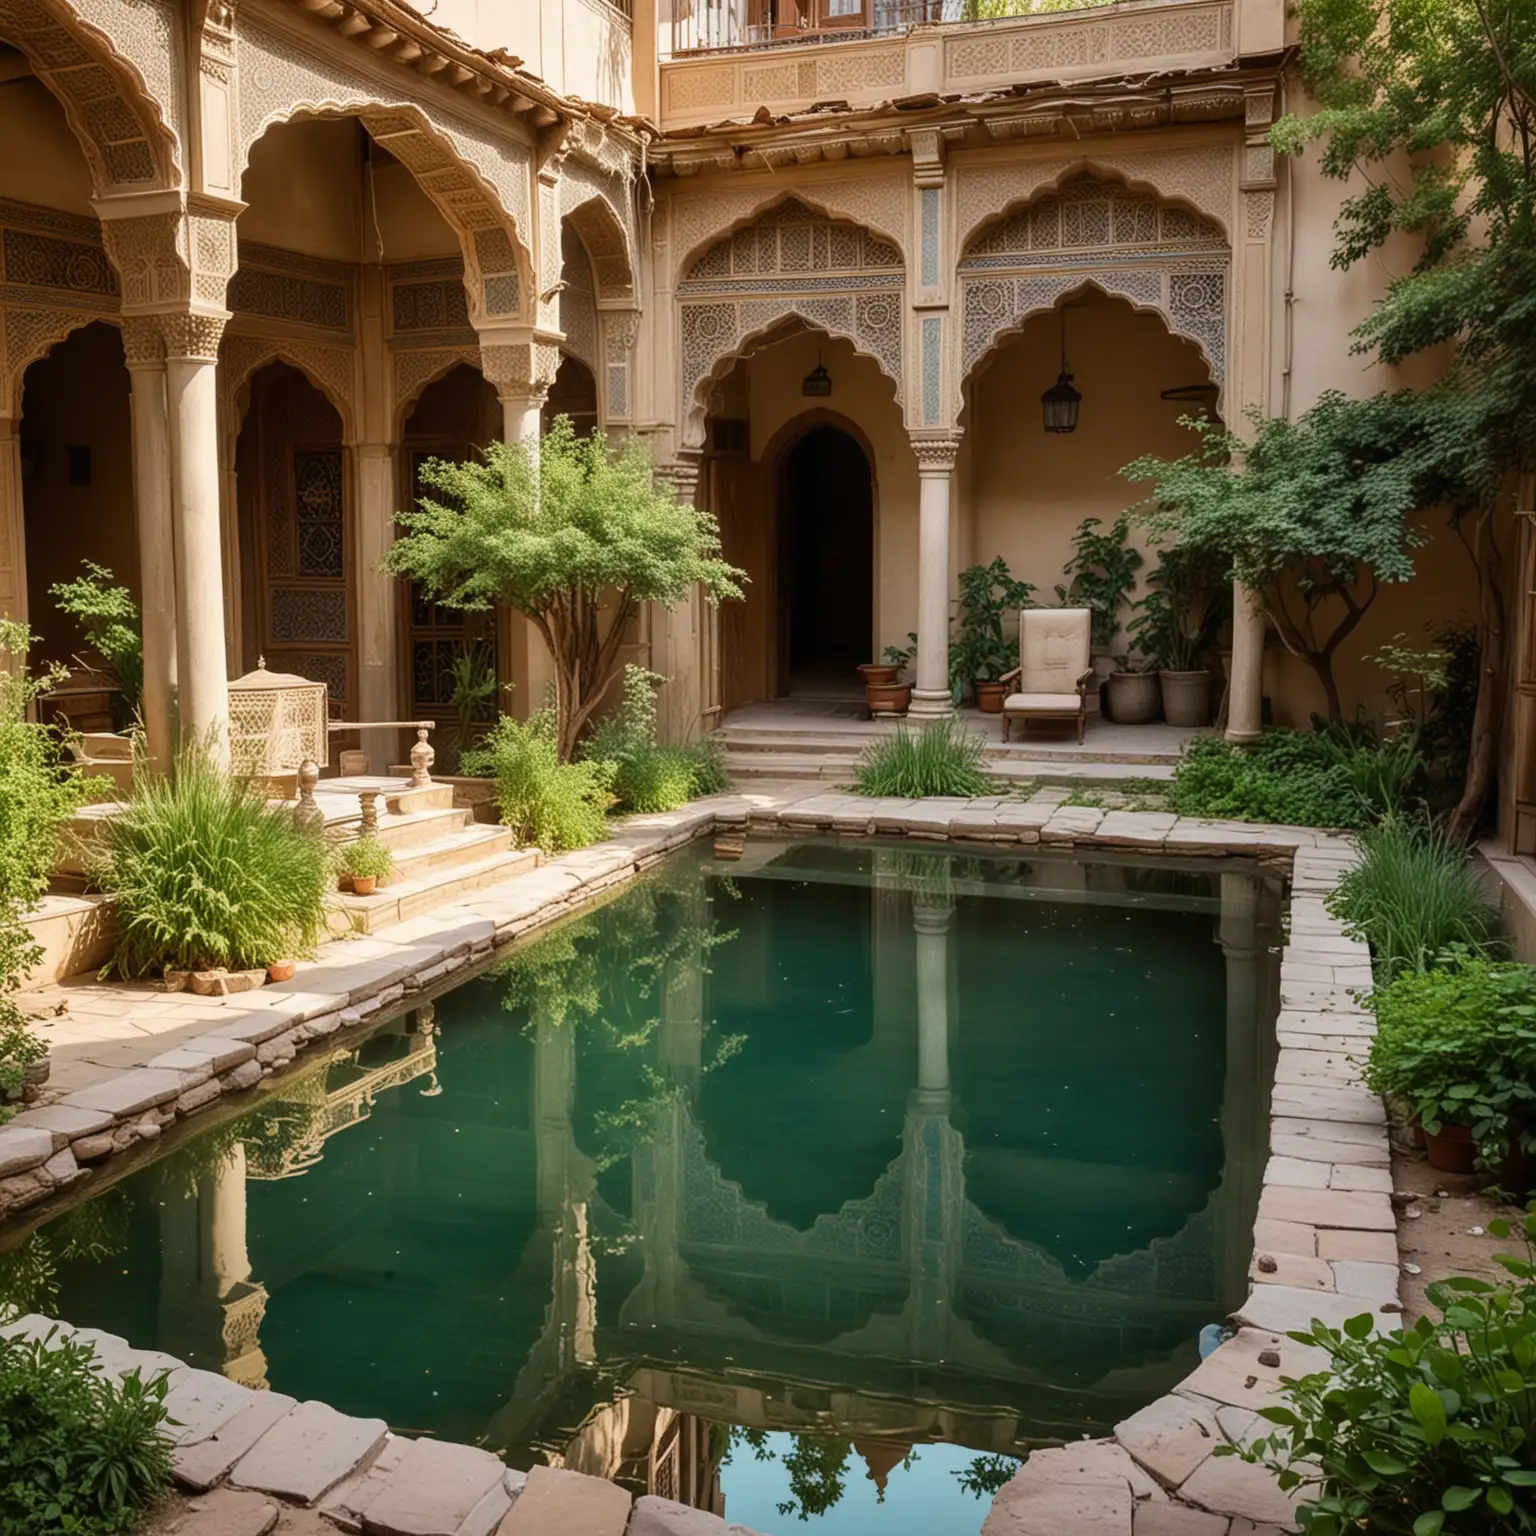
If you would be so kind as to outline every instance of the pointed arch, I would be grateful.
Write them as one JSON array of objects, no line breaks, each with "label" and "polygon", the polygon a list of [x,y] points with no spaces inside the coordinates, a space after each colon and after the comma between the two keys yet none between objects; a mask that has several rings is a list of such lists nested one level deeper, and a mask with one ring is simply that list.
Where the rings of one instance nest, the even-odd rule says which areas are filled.
[{"label": "pointed arch", "polygon": [[477,372],[481,371],[481,354],[478,346],[463,346],[454,348],[397,351],[394,355],[394,416],[396,441],[402,435],[416,405],[427,390],[462,364]]},{"label": "pointed arch", "polygon": [[632,228],[615,203],[610,191],[584,167],[568,165],[560,181],[560,207],[562,220],[578,234],[591,262],[596,294],[600,300],[633,302],[637,287],[636,268]]},{"label": "pointed arch", "polygon": [[[157,98],[140,67],[121,52],[117,42],[81,17],[68,0],[0,0],[0,38],[22,51],[38,80],[59,100],[90,167],[96,196],[179,188],[182,180],[181,146],[170,120],[175,104]],[[173,49],[172,39],[147,36],[139,53],[147,61]]]},{"label": "pointed arch", "polygon": [[0,415],[18,416],[21,410],[23,382],[26,371],[32,364],[42,359],[75,332],[97,321],[119,327],[118,317],[111,314],[64,308],[27,308],[0,304],[0,356],[4,365],[0,373]]},{"label": "pointed arch", "polygon": [[256,374],[271,363],[281,362],[294,368],[329,401],[341,419],[343,444],[356,441],[353,405],[355,356],[351,346],[328,346],[263,336],[230,335],[227,331],[220,349],[218,373],[226,426],[232,438],[239,434],[250,404],[250,384]]}]

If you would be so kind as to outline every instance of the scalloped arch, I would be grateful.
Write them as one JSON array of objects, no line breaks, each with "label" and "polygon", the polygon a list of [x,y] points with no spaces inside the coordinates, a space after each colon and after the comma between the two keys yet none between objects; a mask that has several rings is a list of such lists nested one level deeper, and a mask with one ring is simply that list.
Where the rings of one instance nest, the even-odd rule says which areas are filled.
[{"label": "scalloped arch", "polygon": [[397,436],[403,434],[410,414],[428,389],[461,365],[481,374],[481,354],[478,346],[396,352],[394,356],[394,414]]},{"label": "scalloped arch", "polygon": [[225,406],[225,420],[231,433],[238,437],[250,405],[250,385],[256,373],[272,363],[283,363],[299,371],[333,406],[341,420],[343,445],[354,442],[354,420],[351,400],[353,355],[351,348],[321,346],[268,337],[226,336],[220,350],[218,371],[221,395]]},{"label": "scalloped arch", "polygon": [[1057,159],[973,168],[961,172],[956,187],[958,249],[964,256],[978,236],[1036,200],[1059,192],[1072,178],[1086,174],[1214,220],[1231,243],[1234,226],[1235,150],[1222,144],[1178,150],[1080,154]]},{"label": "scalloped arch", "polygon": [[4,360],[0,373],[0,414],[20,416],[24,375],[30,366],[48,356],[52,350],[76,332],[98,322],[122,330],[118,316],[60,308],[39,309],[0,305],[0,357]]},{"label": "scalloped arch", "polygon": [[784,203],[794,200],[829,218],[861,225],[893,244],[901,254],[904,267],[910,264],[909,240],[906,232],[908,197],[906,180],[899,177],[873,177],[866,181],[849,181],[843,184],[819,182],[806,185],[763,187],[738,192],[676,197],[672,206],[673,239],[680,257],[674,263],[676,281],[681,281],[691,266],[712,245],[747,226]]},{"label": "scalloped arch", "polygon": [[[24,53],[38,79],[60,101],[70,127],[86,156],[97,196],[106,197],[125,192],[180,188],[182,181],[181,144],[169,118],[174,104],[158,100],[140,65],[123,53],[114,38],[84,18],[68,0],[0,0],[0,37]],[[140,52],[154,58],[161,43],[169,49],[172,40],[148,37]]]},{"label": "scalloped arch", "polygon": [[[893,387],[893,402],[900,407],[903,392],[899,369],[893,373],[882,358],[863,344],[857,334],[808,311],[819,297],[787,298],[783,309],[760,325],[721,345],[684,395],[682,447],[695,449],[704,445],[709,392],[738,360],[748,357],[764,344],[789,337],[804,330],[849,342],[856,355],[870,360]],[[691,306],[684,306],[684,316]]]}]

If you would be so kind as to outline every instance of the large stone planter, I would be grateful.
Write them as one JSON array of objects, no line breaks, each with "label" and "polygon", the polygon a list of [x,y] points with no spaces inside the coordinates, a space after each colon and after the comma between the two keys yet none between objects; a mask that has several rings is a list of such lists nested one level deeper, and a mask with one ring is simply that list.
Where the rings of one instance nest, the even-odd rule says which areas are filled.
[{"label": "large stone planter", "polygon": [[1202,727],[1210,724],[1211,688],[1212,680],[1209,670],[1201,669],[1196,671],[1176,671],[1162,670],[1159,674],[1162,707],[1165,719],[1169,724],[1184,727]]},{"label": "large stone planter", "polygon": [[1108,715],[1114,723],[1135,724],[1149,723],[1157,720],[1161,707],[1161,692],[1158,674],[1154,672],[1122,672],[1113,673],[1105,683],[1105,696]]}]

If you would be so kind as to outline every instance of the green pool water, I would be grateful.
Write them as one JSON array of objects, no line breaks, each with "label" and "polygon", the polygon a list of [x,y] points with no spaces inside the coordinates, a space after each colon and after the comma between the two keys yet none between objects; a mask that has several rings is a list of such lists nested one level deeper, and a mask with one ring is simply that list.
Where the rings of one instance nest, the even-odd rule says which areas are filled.
[{"label": "green pool water", "polygon": [[702,848],[681,854],[612,901],[499,958],[486,972],[279,1081],[251,1110],[215,1123],[30,1233],[11,1232],[0,1266],[3,1299],[413,1432],[482,1443],[524,1467],[549,1458],[725,1513],[757,1529],[896,1536],[977,1531],[992,1487],[1029,1446],[1101,1431],[1173,1385],[1196,1363],[1198,1331],[1241,1301],[1262,1164],[1272,1059],[1278,886],[1247,866],[971,854],[876,844],[749,842],[740,862],[718,863]]}]

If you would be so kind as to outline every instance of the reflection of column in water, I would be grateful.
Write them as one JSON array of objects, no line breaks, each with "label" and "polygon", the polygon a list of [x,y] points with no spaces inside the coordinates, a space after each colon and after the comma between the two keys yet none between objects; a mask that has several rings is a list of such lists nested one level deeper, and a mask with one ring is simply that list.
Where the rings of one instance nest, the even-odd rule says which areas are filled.
[{"label": "reflection of column in water", "polygon": [[948,900],[936,901],[916,892],[913,907],[916,961],[918,1020],[918,1088],[924,1092],[949,1092],[948,1028],[948,957],[951,910]]},{"label": "reflection of column in water", "polygon": [[704,937],[711,927],[712,905],[700,882],[678,897],[678,906],[687,939],[668,963],[661,988],[659,1050],[664,1075],[696,1094],[702,1069],[705,1003]]},{"label": "reflection of column in water", "polygon": [[[258,1340],[266,1302],[265,1287],[252,1280],[247,1241],[246,1164],[244,1144],[237,1141],[212,1170],[198,1174],[193,1188],[185,1192],[166,1188],[160,1203],[161,1269],[159,1342],[171,1352],[250,1387],[266,1386],[266,1362]],[[167,1180],[178,1177],[174,1163],[161,1176]]]},{"label": "reflection of column in water", "polygon": [[1226,1061],[1221,1114],[1225,1162],[1222,1187],[1216,1203],[1218,1257],[1227,1293],[1235,1295],[1243,1286],[1251,1246],[1250,1213],[1257,1196],[1268,1140],[1265,1118],[1258,1031],[1268,1023],[1259,1019],[1264,958],[1258,938],[1259,880],[1252,875],[1231,873],[1220,875],[1220,912],[1217,934],[1226,965],[1225,1043]]}]

